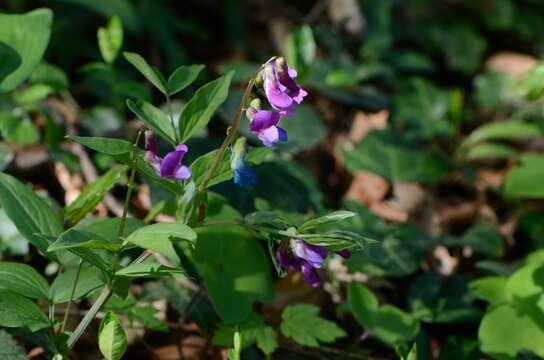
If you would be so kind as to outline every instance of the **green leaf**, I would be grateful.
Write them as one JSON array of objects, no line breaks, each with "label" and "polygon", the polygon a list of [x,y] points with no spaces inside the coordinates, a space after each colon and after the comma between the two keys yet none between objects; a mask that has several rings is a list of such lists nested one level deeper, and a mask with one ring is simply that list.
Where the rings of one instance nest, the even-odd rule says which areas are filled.
[{"label": "green leaf", "polygon": [[542,328],[542,315],[534,316],[526,310],[509,304],[499,304],[490,308],[481,321],[478,333],[481,351],[497,359],[514,359],[517,354],[523,350],[531,351],[541,357],[544,357],[544,331]]},{"label": "green leaf", "polygon": [[109,190],[120,180],[127,167],[122,166],[116,166],[111,169],[105,174],[86,186],[78,197],[64,209],[64,217],[66,227],[71,227],[78,223],[85,215],[94,209],[96,205],[100,202]]},{"label": "green leaf", "polygon": [[146,101],[140,100],[136,102],[136,103],[129,99],[127,103],[128,108],[134,113],[146,124],[160,136],[174,146],[176,145],[175,136],[175,131],[168,117],[162,111]]},{"label": "green leaf", "polygon": [[301,78],[304,78],[314,63],[315,62],[316,46],[312,30],[308,25],[303,25],[290,34],[288,36],[286,40],[285,51],[287,61],[290,66],[298,71]]},{"label": "green leaf", "polygon": [[122,45],[123,39],[123,29],[121,20],[118,16],[114,16],[110,18],[106,28],[102,28],[104,27],[99,28],[97,35],[98,39],[98,42],[101,54],[105,62],[110,63],[110,64],[114,62]]},{"label": "green leaf", "polygon": [[[268,257],[260,243],[250,238],[246,230],[238,226],[224,226],[197,228],[198,239],[194,253],[194,259],[200,266],[211,301],[219,316],[227,323],[234,323],[243,321],[251,314],[253,301],[269,301],[273,296],[273,290],[271,274]],[[238,219],[242,218],[234,209],[216,199],[210,199],[208,203],[207,218],[211,222],[216,221]]]},{"label": "green leaf", "polygon": [[312,347],[319,347],[319,342],[331,343],[342,337],[347,335],[344,330],[339,327],[336,323],[319,317],[319,307],[307,304],[299,304],[295,305],[291,305],[285,308],[282,314],[281,330],[284,335],[291,338],[301,345]]},{"label": "green leaf", "polygon": [[25,327],[34,332],[47,327],[51,325],[47,317],[37,304],[25,297],[9,290],[0,290],[0,326],[7,327],[12,327],[16,328]]},{"label": "green leaf", "polygon": [[71,140],[75,141],[89,148],[104,154],[111,155],[113,156],[126,154],[131,152],[133,148],[133,144],[128,141],[119,139],[112,138],[96,137],[68,136],[67,137]]},{"label": "green leaf", "polygon": [[419,321],[407,313],[391,305],[387,305],[380,306],[374,294],[363,284],[352,282],[350,285],[348,295],[350,307],[357,321],[371,333],[386,343],[394,345],[410,340],[418,334],[420,328]]},{"label": "green leaf", "polygon": [[496,258],[504,255],[504,247],[503,240],[497,228],[489,224],[483,223],[477,223],[471,227],[460,237],[447,236],[443,239],[442,243],[447,246],[469,246],[477,253]]},{"label": "green leaf", "polygon": [[[288,134],[288,141],[278,143],[277,147],[280,151],[284,151],[292,153],[297,153],[306,150],[311,149],[320,143],[326,135],[326,128],[323,122],[322,116],[312,107],[306,104],[300,104],[297,108],[293,115],[282,121],[281,126]],[[249,121],[243,123],[243,127],[251,137],[256,138],[249,129]]]},{"label": "green leaf", "polygon": [[61,90],[67,88],[69,85],[69,80],[67,74],[60,68],[54,65],[43,62],[41,62],[33,71],[29,78],[29,82],[35,84],[43,84],[48,86],[56,90]]},{"label": "green leaf", "polygon": [[354,149],[344,149],[344,157],[347,168],[352,172],[360,170],[368,170],[386,178],[391,181],[405,181],[428,182],[432,183],[438,181],[442,175],[449,167],[442,157],[430,151],[420,150],[415,148],[416,144],[408,143],[403,143],[390,132],[374,131],[367,135],[361,143]]},{"label": "green leaf", "polygon": [[176,268],[163,265],[159,263],[152,259],[146,261],[141,263],[129,265],[117,271],[116,274],[118,276],[133,277],[144,277],[157,278],[169,276],[172,276],[176,278],[181,278],[183,279],[188,277],[186,272],[181,268]]},{"label": "green leaf", "polygon": [[134,319],[144,326],[146,328],[162,332],[168,332],[169,330],[168,326],[166,325],[154,315],[159,312],[155,307],[151,306],[136,306],[128,315],[129,317]]},{"label": "green leaf", "polygon": [[[214,160],[217,155],[219,150],[215,150],[200,156],[190,165],[192,175],[192,179],[198,188],[207,175]],[[206,187],[210,187],[219,183],[230,180],[232,178],[233,174],[230,164],[231,156],[226,151],[221,160],[217,169],[209,181]]]},{"label": "green leaf", "polygon": [[[114,243],[118,242],[118,238],[117,234],[121,222],[121,218],[97,218],[92,221],[84,226],[77,228],[80,230],[90,232],[108,240],[109,243]],[[126,219],[125,224],[124,232],[121,236],[125,237],[129,235],[136,230],[146,225],[142,220],[135,218],[130,217]]]},{"label": "green leaf", "polygon": [[478,298],[486,301],[492,304],[501,303],[507,301],[507,297],[506,288],[507,278],[503,276],[492,276],[475,280],[469,283],[469,288],[471,292],[474,296]]},{"label": "green leaf", "polygon": [[107,248],[115,248],[109,241],[91,233],[85,232],[73,228],[66,231],[56,240],[55,237],[47,236],[41,236],[50,242],[52,246],[51,250],[47,251],[56,251],[56,249],[65,249],[93,265],[107,272],[113,260],[113,253],[102,249]]},{"label": "green leaf", "polygon": [[[73,299],[76,300],[87,297],[91,292],[101,287],[105,284],[101,271],[95,267],[83,266],[80,271],[79,279],[76,288]],[[49,298],[56,304],[68,302],[70,300],[73,284],[75,280],[77,269],[73,267],[57,276],[50,287]]]},{"label": "green leaf", "polygon": [[0,330],[0,359],[19,360],[28,360],[24,348],[17,344],[17,343],[9,333],[4,330]]},{"label": "green leaf", "polygon": [[25,264],[13,262],[0,262],[0,288],[10,290],[21,295],[35,299],[48,299],[49,286],[46,279],[32,267]]},{"label": "green leaf", "polygon": [[252,313],[246,321],[235,325],[226,325],[224,324],[215,332],[213,340],[215,345],[228,346],[230,347],[234,345],[233,339],[236,331],[238,331],[243,339],[243,346],[246,347],[254,343],[267,355],[272,354],[278,347],[276,331],[271,327],[265,324],[261,316],[254,313]]},{"label": "green leaf", "polygon": [[16,15],[0,14],[0,42],[10,47],[19,54],[21,61],[20,66],[4,78],[0,83],[0,94],[11,91],[25,80],[39,63],[46,49],[51,32],[51,27],[53,19],[53,14],[51,10],[44,8],[40,8],[24,14]]},{"label": "green leaf", "polygon": [[12,48],[4,43],[0,41],[0,85],[4,79],[10,74],[14,72],[21,64],[21,59],[18,53]]},{"label": "green leaf", "polygon": [[100,325],[98,340],[99,349],[104,357],[108,360],[120,360],[126,351],[127,347],[127,338],[123,328],[119,320],[115,314],[111,312],[108,312],[102,321]]},{"label": "green leaf", "polygon": [[171,96],[179,92],[184,89],[196,80],[200,72],[204,69],[205,65],[191,65],[189,66],[181,66],[176,69],[171,75],[168,80],[167,88],[168,90],[168,95]]},{"label": "green leaf", "polygon": [[301,233],[322,225],[339,221],[353,217],[356,214],[352,212],[344,210],[338,210],[323,216],[312,219],[308,221],[301,225],[300,229]]},{"label": "green leaf", "polygon": [[396,349],[397,355],[399,355],[400,359],[403,360],[418,360],[417,349],[417,344],[415,343],[409,351],[400,346],[399,345]]},{"label": "green leaf", "polygon": [[56,236],[61,233],[63,229],[56,216],[55,211],[46,201],[41,198],[30,189],[15,178],[4,173],[0,173],[0,202],[9,218],[13,221],[19,232],[28,240],[40,251],[45,254],[49,245],[48,241],[36,234],[43,234],[49,236]]},{"label": "green leaf", "polygon": [[149,65],[144,58],[135,53],[125,52],[123,54],[126,60],[130,62],[139,72],[159,90],[166,95],[167,93],[167,85],[166,81],[160,71],[154,67]]},{"label": "green leaf", "polygon": [[30,145],[39,141],[39,134],[36,127],[29,119],[16,116],[11,113],[3,111],[5,112],[0,112],[0,131],[3,137],[9,142],[13,142],[19,145]]},{"label": "green leaf", "polygon": [[182,143],[186,142],[192,135],[205,127],[208,123],[214,113],[222,103],[226,100],[233,72],[229,72],[228,74],[208,83],[196,91],[195,95],[191,99],[184,107],[180,115],[179,121],[180,141]]},{"label": "green leaf", "polygon": [[480,143],[470,147],[465,156],[466,160],[475,160],[489,158],[515,158],[518,154],[518,152],[510,146],[502,144],[489,142],[490,143]]},{"label": "green leaf", "polygon": [[121,243],[117,241],[113,242],[109,240],[91,232],[82,231],[77,229],[71,228],[60,235],[58,239],[49,246],[48,251],[53,251],[76,248],[99,249],[111,251],[118,251],[121,247]]},{"label": "green leaf", "polygon": [[55,92],[55,89],[48,85],[40,83],[36,83],[28,86],[23,89],[15,91],[13,95],[13,99],[18,103],[22,105],[30,105],[40,100],[44,99],[51,94]]},{"label": "green leaf", "polygon": [[335,251],[353,247],[357,247],[361,250],[365,249],[368,245],[377,243],[377,241],[368,237],[366,237],[354,232],[343,230],[331,230],[320,234],[300,234],[300,238],[307,242],[315,245],[328,247],[330,250]]},{"label": "green leaf", "polygon": [[539,181],[544,175],[544,154],[527,153],[520,156],[521,164],[508,172],[505,180],[504,189],[504,195],[513,198],[540,198],[544,197],[544,187],[541,181]]},{"label": "green leaf", "polygon": [[473,131],[464,141],[464,145],[471,145],[481,141],[492,140],[508,140],[528,138],[538,137],[542,135],[542,132],[537,125],[515,120],[510,120],[508,121],[492,122],[484,125]]},{"label": "green leaf", "polygon": [[158,223],[140,228],[127,237],[127,241],[145,249],[153,250],[165,256],[179,265],[180,261],[175,251],[171,241],[177,239],[187,240],[192,244],[194,244],[196,240],[196,234],[191,228],[186,225],[178,223]]}]

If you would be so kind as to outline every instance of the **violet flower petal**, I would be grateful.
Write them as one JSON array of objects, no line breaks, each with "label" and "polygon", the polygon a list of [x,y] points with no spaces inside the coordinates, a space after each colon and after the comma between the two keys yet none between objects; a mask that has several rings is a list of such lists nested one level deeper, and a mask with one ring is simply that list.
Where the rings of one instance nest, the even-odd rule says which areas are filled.
[{"label": "violet flower petal", "polygon": [[315,288],[319,287],[320,285],[320,279],[316,271],[313,267],[308,264],[303,264],[302,267],[302,273],[306,282],[311,286]]},{"label": "violet flower petal", "polygon": [[343,250],[336,251],[336,253],[344,258],[349,258],[351,255],[351,251],[348,249],[341,249]]},{"label": "violet flower petal", "polygon": [[300,271],[301,266],[300,261],[292,256],[285,247],[281,246],[277,249],[276,254],[276,260],[277,262],[282,268],[295,271]]},{"label": "violet flower petal", "polygon": [[261,110],[254,113],[251,119],[250,128],[252,132],[258,132],[264,130],[273,126],[277,125],[281,118],[281,114],[277,112],[265,110]]},{"label": "violet flower petal", "polygon": [[192,174],[190,169],[187,166],[181,165],[176,171],[173,177],[174,179],[182,181],[182,180],[186,180],[191,177]]},{"label": "violet flower petal", "polygon": [[175,150],[168,153],[161,162],[160,167],[160,176],[168,178],[174,178],[177,170],[179,169],[181,161],[188,149],[185,144],[177,145]]},{"label": "violet flower petal", "polygon": [[304,260],[310,265],[315,268],[321,268],[328,254],[328,249],[325,247],[314,245],[307,243],[302,240],[292,240],[291,245],[295,256]]}]

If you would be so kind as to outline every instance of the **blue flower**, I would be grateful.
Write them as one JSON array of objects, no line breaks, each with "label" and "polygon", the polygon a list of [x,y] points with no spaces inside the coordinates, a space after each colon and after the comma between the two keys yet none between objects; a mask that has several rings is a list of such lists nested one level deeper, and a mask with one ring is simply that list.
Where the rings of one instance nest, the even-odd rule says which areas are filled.
[{"label": "blue flower", "polygon": [[241,164],[239,164],[239,167],[233,169],[234,175],[234,183],[243,188],[251,187],[256,184],[258,178],[256,172],[252,167],[241,161]]},{"label": "blue flower", "polygon": [[242,137],[237,140],[235,144],[230,148],[232,153],[231,162],[231,168],[233,171],[234,183],[243,188],[252,187],[257,181],[257,175],[253,168],[244,162],[245,148],[246,139]]}]

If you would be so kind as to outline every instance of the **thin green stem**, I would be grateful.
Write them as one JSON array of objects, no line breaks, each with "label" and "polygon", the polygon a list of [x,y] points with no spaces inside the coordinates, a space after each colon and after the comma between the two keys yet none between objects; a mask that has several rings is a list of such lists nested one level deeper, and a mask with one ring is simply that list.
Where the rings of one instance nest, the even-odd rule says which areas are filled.
[{"label": "thin green stem", "polygon": [[[100,295],[95,302],[89,311],[85,315],[81,322],[79,323],[77,327],[68,339],[67,344],[68,350],[72,349],[75,344],[92,321],[105,303],[106,303],[113,293],[113,289],[109,285],[105,285]],[[152,253],[145,251],[137,258],[129,265],[131,265],[140,263],[146,260]]]},{"label": "thin green stem", "polygon": [[118,238],[122,237],[124,233],[124,230],[128,213],[128,209],[133,189],[135,175],[136,171],[137,159],[138,159],[137,155],[139,141],[144,130],[139,130],[134,144],[133,145],[132,159],[131,166],[131,171],[129,179],[127,193],[125,199],[122,217],[121,220],[118,231]]},{"label": "thin green stem", "polygon": [[61,333],[63,333],[66,327],[67,322],[70,311],[70,310],[74,297],[77,286],[80,277],[81,267],[82,269],[83,260],[80,260],[77,268],[75,277],[74,282],[72,286],[70,297],[64,316],[61,328]]},{"label": "thin green stem", "polygon": [[169,95],[166,95],[166,98],[169,115],[171,125],[174,131],[175,139],[177,144],[181,143],[180,142],[179,133],[176,128],[173,113],[171,100]]},{"label": "thin green stem", "polygon": [[87,312],[82,320],[74,331],[70,336],[67,342],[67,347],[70,351],[76,343],[100,310],[110,297],[114,291],[109,286],[105,286],[102,291],[100,295],[95,302],[88,312]]},{"label": "thin green stem", "polygon": [[236,114],[234,118],[233,123],[227,130],[227,134],[209,170],[201,184],[198,190],[197,194],[200,194],[205,191],[209,182],[213,176],[215,172],[219,166],[222,158],[228,146],[232,141],[239,127],[244,107],[247,102],[248,101],[256,79],[257,73],[249,80],[242,99]]}]

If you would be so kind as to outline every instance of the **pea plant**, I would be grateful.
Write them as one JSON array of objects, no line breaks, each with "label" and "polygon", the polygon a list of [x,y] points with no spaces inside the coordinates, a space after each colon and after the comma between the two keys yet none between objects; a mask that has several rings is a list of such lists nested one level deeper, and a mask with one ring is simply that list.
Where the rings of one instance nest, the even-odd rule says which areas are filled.
[{"label": "pea plant", "polygon": [[[289,135],[282,127],[310,94],[296,82],[297,73],[282,56],[274,56],[260,66],[249,80],[223,141],[217,148],[189,162],[185,160],[191,153],[191,139],[203,131],[218,108],[227,99],[233,71],[200,87],[181,108],[175,97],[195,81],[205,67],[201,65],[179,66],[168,78],[137,53],[125,52],[124,57],[163,97],[166,105],[161,108],[144,99],[132,97],[126,101],[126,108],[141,120],[139,127],[127,132],[127,139],[68,135],[67,140],[85,146],[88,150],[114,159],[106,173],[87,185],[74,201],[63,207],[57,206],[13,176],[0,172],[0,200],[3,210],[18,230],[35,248],[37,252],[58,269],[51,283],[34,268],[21,262],[0,261],[0,326],[19,329],[41,344],[49,357],[56,360],[65,359],[99,316],[98,345],[103,356],[109,360],[121,359],[127,348],[127,333],[136,321],[154,329],[164,330],[164,326],[154,315],[155,309],[138,305],[130,291],[132,283],[147,278],[170,278],[189,282],[196,277],[203,277],[203,289],[223,323],[215,336],[216,343],[232,347],[228,357],[239,360],[242,347],[255,343],[268,356],[277,349],[277,330],[301,345],[316,346],[321,342],[331,342],[346,334],[336,323],[321,318],[317,307],[305,304],[292,305],[285,309],[279,329],[267,324],[253,309],[254,303],[270,300],[272,295],[271,278],[298,271],[312,288],[321,286],[320,270],[329,256],[349,257],[352,250],[360,251],[373,241],[353,232],[336,228],[337,222],[354,216],[353,212],[341,210],[317,216],[292,218],[264,205],[256,212],[243,216],[222,197],[213,192],[213,186],[231,181],[245,190],[258,182],[267,182],[266,177],[258,177],[255,169],[271,154],[276,142],[289,142]],[[100,49],[106,65],[111,71],[122,43],[122,28],[116,18],[98,32]],[[144,180],[163,197],[143,220],[134,216],[133,201],[135,190]],[[123,185],[122,211],[119,217],[96,218],[87,216],[119,182]],[[75,301],[92,304],[75,325],[69,320]],[[253,146],[237,131],[244,120],[262,146]],[[51,11],[42,8],[31,15],[46,22],[51,21]],[[169,221],[160,221],[160,214],[170,214]],[[181,317],[186,317],[192,305],[187,305]],[[21,58],[24,64],[34,59]],[[21,83],[24,75],[13,81]]]}]

